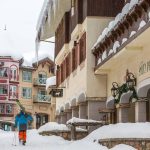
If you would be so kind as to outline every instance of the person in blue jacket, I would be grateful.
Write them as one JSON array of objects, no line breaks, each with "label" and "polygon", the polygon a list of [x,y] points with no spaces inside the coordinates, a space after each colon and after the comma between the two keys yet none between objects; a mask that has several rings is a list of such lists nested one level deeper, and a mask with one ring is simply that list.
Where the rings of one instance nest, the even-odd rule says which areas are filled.
[{"label": "person in blue jacket", "polygon": [[24,146],[26,142],[26,136],[27,138],[26,134],[28,123],[32,122],[33,120],[32,116],[26,113],[25,110],[21,110],[19,114],[16,115],[15,120],[15,127],[18,128],[19,133],[18,137],[19,135],[19,142],[23,142],[22,143]]}]

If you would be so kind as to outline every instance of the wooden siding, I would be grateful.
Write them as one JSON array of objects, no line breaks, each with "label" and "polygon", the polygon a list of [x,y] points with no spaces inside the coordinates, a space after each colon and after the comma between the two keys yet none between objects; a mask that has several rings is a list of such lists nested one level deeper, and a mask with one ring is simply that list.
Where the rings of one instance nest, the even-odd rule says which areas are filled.
[{"label": "wooden siding", "polygon": [[125,3],[125,0],[83,0],[83,16],[84,20],[87,16],[97,16],[110,17],[114,17],[120,12],[121,12],[122,9]]},{"label": "wooden siding", "polygon": [[69,35],[69,26],[70,28],[69,23],[70,13],[68,12],[66,12],[59,25],[56,31],[55,36],[55,40],[56,44],[55,45],[55,58],[60,51],[65,43],[68,43],[70,38]]}]

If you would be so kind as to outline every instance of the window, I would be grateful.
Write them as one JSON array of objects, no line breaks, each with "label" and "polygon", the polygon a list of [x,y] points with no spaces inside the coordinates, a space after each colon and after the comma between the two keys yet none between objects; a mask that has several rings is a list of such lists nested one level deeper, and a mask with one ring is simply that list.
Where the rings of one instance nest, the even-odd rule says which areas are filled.
[{"label": "window", "polygon": [[31,97],[32,94],[32,92],[31,88],[27,88],[23,87],[22,90],[22,97],[25,99],[31,99],[32,95]]},{"label": "window", "polygon": [[23,81],[28,82],[32,82],[32,72],[28,71],[23,71]]},{"label": "window", "polygon": [[73,71],[77,68],[78,62],[77,64],[78,60],[78,46],[75,46],[72,50],[72,71]]},{"label": "window", "polygon": [[2,95],[6,95],[8,93],[8,89],[7,85],[0,85],[0,94]]},{"label": "window", "polygon": [[45,72],[41,73],[40,72],[38,76],[39,80],[39,83],[42,84],[46,84],[47,76]]},{"label": "window", "polygon": [[66,59],[66,79],[70,74],[70,62],[71,64],[70,59],[70,53],[69,53]]},{"label": "window", "polygon": [[0,68],[0,77],[8,77],[8,68]]},{"label": "window", "polygon": [[86,58],[86,33],[84,33],[81,38],[79,42],[80,49],[79,54],[80,55],[79,58],[79,63],[81,64]]},{"label": "window", "polygon": [[12,114],[13,112],[13,105],[11,104],[6,104],[6,114]]},{"label": "window", "polygon": [[10,97],[17,98],[17,86],[15,85],[10,85]]},{"label": "window", "polygon": [[10,71],[10,79],[15,81],[18,80],[17,71],[18,73],[17,68],[16,66],[11,66]]},{"label": "window", "polygon": [[5,105],[4,104],[0,104],[0,114],[4,114],[5,112]]}]

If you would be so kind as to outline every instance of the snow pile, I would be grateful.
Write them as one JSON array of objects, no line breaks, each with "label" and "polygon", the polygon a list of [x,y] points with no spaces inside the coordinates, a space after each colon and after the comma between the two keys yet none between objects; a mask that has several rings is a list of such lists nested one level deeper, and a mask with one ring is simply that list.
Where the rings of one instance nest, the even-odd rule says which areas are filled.
[{"label": "snow pile", "polygon": [[68,123],[66,124],[79,123],[83,122],[90,123],[100,123],[100,121],[93,120],[89,119],[82,119],[74,117],[66,122]]},{"label": "snow pile", "polygon": [[136,150],[136,149],[130,146],[122,144],[120,144],[110,149],[111,150]]},{"label": "snow pile", "polygon": [[114,52],[111,48],[111,50],[109,50],[108,56],[109,56]]},{"label": "snow pile", "polygon": [[132,37],[135,33],[136,35],[136,31],[133,31],[131,32],[129,37]]},{"label": "snow pile", "polygon": [[97,65],[101,63],[102,62],[101,58],[99,58],[97,64]]},{"label": "snow pile", "polygon": [[150,11],[149,13],[149,21],[150,19]]},{"label": "snow pile", "polygon": [[[48,123],[47,123],[39,128],[38,131],[38,133],[45,132],[56,131],[54,132],[61,131],[59,132],[64,131],[70,131],[70,127],[69,129],[65,124],[59,124],[55,122],[50,122]],[[87,131],[87,130],[80,128],[75,129],[78,131]]]},{"label": "snow pile", "polygon": [[118,47],[120,47],[120,45],[119,41],[116,41],[113,46],[113,52],[116,53]]},{"label": "snow pile", "polygon": [[50,122],[48,123],[47,123],[39,128],[38,131],[39,132],[53,131],[69,131],[69,128],[64,124],[59,124],[55,122]]},{"label": "snow pile", "polygon": [[46,81],[46,90],[49,88],[47,87],[54,86],[56,85],[56,76],[55,76],[48,78]]},{"label": "snow pile", "polygon": [[105,50],[102,55],[102,60],[106,59],[107,58],[107,54],[106,50]]},{"label": "snow pile", "polygon": [[144,25],[145,27],[146,23],[143,19],[140,23],[138,30],[140,30]]},{"label": "snow pile", "polygon": [[96,140],[100,139],[115,138],[150,138],[150,123],[120,123],[116,124],[112,124],[105,126],[101,127],[98,129],[94,131],[89,135],[85,138],[90,139]]},{"label": "snow pile", "polygon": [[126,42],[127,40],[127,38],[123,38],[122,43],[122,44]]}]

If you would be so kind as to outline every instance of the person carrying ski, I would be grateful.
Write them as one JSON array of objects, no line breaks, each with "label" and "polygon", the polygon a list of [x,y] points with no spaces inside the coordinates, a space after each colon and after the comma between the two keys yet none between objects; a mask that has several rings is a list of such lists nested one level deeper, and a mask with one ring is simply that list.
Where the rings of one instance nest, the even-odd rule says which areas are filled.
[{"label": "person carrying ski", "polygon": [[33,120],[32,116],[26,113],[25,110],[21,110],[19,114],[16,115],[15,120],[15,128],[17,128],[19,132],[19,136],[18,134],[19,138],[19,142],[23,142],[22,143],[24,146],[26,142],[26,132],[28,124],[28,123],[33,121]]}]

